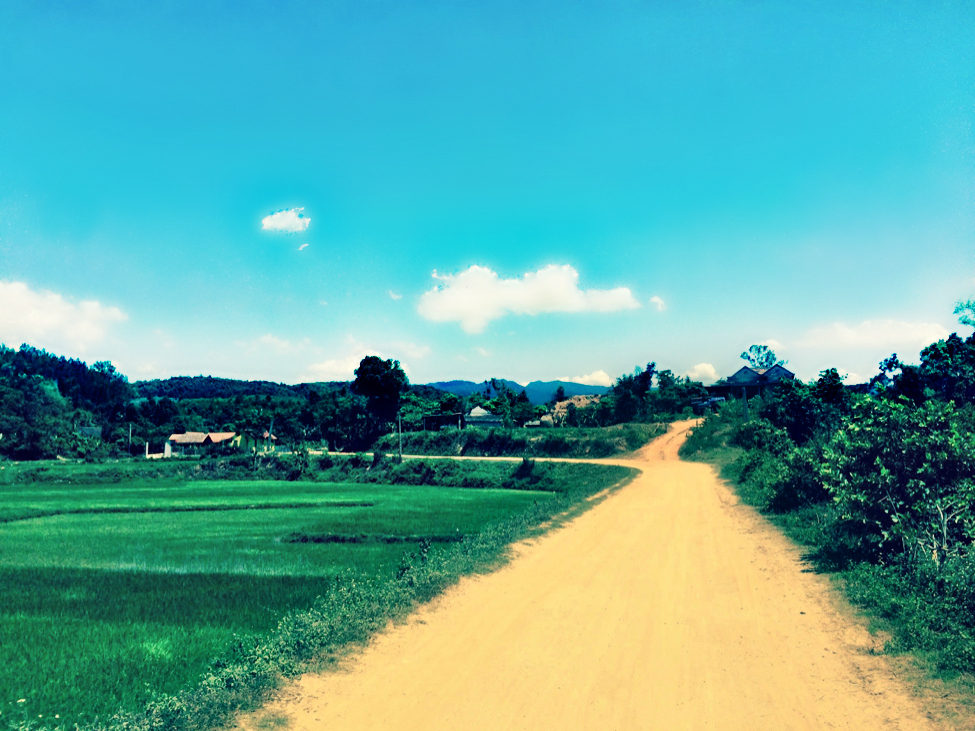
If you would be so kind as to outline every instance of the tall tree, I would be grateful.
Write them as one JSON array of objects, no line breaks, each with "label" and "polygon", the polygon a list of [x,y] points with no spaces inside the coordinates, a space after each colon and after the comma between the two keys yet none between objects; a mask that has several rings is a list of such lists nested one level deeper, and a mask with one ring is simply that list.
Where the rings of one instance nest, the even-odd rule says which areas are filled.
[{"label": "tall tree", "polygon": [[786,361],[777,359],[777,356],[770,346],[762,344],[752,344],[747,351],[741,353],[740,357],[747,362],[751,367],[759,369],[767,369],[777,365],[785,365]]},{"label": "tall tree", "polygon": [[408,380],[398,361],[389,359],[384,360],[375,355],[364,357],[355,371],[355,379],[352,385],[352,392],[366,397],[368,411],[378,422],[390,422],[395,418],[400,402],[401,394],[408,388]]}]

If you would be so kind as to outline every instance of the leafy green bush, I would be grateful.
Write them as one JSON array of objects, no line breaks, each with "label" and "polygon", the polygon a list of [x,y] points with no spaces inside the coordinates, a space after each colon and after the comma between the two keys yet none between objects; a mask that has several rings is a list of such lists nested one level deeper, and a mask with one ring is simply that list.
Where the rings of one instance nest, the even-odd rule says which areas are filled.
[{"label": "leafy green bush", "polygon": [[831,439],[824,450],[820,476],[839,508],[841,524],[837,527],[849,537],[863,555],[879,559],[902,553],[912,558],[928,557],[936,563],[967,548],[975,537],[975,445],[970,414],[956,410],[953,404],[931,400],[918,407],[904,401],[869,400],[855,404],[851,419]]}]

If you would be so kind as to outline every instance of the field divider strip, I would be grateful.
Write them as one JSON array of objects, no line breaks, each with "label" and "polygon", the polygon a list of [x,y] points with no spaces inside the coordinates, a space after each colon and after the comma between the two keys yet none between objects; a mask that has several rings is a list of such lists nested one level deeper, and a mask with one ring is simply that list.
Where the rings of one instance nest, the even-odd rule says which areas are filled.
[{"label": "field divider strip", "polygon": [[320,502],[284,503],[265,503],[241,505],[210,505],[164,506],[85,508],[45,511],[29,515],[0,517],[0,525],[29,520],[67,515],[116,514],[197,512],[217,512],[243,510],[300,509],[323,507],[343,508],[374,507],[374,502],[340,501]]}]

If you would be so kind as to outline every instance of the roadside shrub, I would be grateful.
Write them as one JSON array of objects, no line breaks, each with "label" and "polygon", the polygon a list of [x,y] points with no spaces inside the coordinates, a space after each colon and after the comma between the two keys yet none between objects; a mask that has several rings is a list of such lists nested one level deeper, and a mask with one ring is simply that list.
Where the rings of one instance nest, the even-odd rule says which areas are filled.
[{"label": "roadside shrub", "polygon": [[821,460],[821,448],[813,446],[791,449],[784,457],[786,476],[774,486],[767,505],[768,509],[780,513],[792,511],[808,505],[821,503],[829,499],[829,495],[820,478],[818,470]]},{"label": "roadside shrub", "polygon": [[729,443],[747,450],[760,450],[776,456],[784,456],[796,447],[785,430],[775,426],[763,419],[753,419],[736,426],[730,433]]},{"label": "roadside shrub", "polygon": [[854,405],[852,418],[834,435],[825,448],[819,475],[840,509],[839,532],[845,532],[862,553],[875,559],[902,553],[912,558],[927,557],[936,564],[948,556],[957,555],[975,539],[975,442],[967,415],[958,413],[952,404],[931,400],[919,407],[904,401],[883,401],[870,399]]}]

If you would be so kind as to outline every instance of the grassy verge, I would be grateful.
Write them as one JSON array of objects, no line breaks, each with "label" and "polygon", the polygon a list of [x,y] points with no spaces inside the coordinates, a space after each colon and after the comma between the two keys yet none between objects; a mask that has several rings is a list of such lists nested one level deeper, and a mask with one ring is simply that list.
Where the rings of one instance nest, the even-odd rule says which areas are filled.
[{"label": "grassy verge", "polygon": [[[463,456],[517,456],[540,457],[591,458],[608,457],[632,452],[666,431],[666,425],[633,423],[604,427],[589,428],[525,429],[447,429],[403,434],[403,452],[409,454]],[[387,435],[376,442],[376,450],[388,452],[398,451],[398,435]]]},{"label": "grassy verge", "polygon": [[[0,584],[5,588],[0,620],[0,726],[22,727],[210,728],[234,711],[255,703],[282,678],[335,656],[467,573],[489,569],[504,558],[507,546],[552,518],[585,504],[583,498],[628,479],[630,470],[605,466],[520,463],[430,463],[418,474],[414,466],[350,459],[310,467],[309,481],[184,479],[187,475],[211,478],[227,469],[208,470],[199,464],[143,469],[140,464],[50,466],[38,472],[37,465],[0,486],[0,514],[11,518],[0,526]],[[342,483],[318,482],[338,469],[346,476]],[[399,484],[376,483],[383,475],[399,480]],[[28,517],[31,509],[47,511],[47,517]],[[411,484],[424,475],[435,484]]]}]

